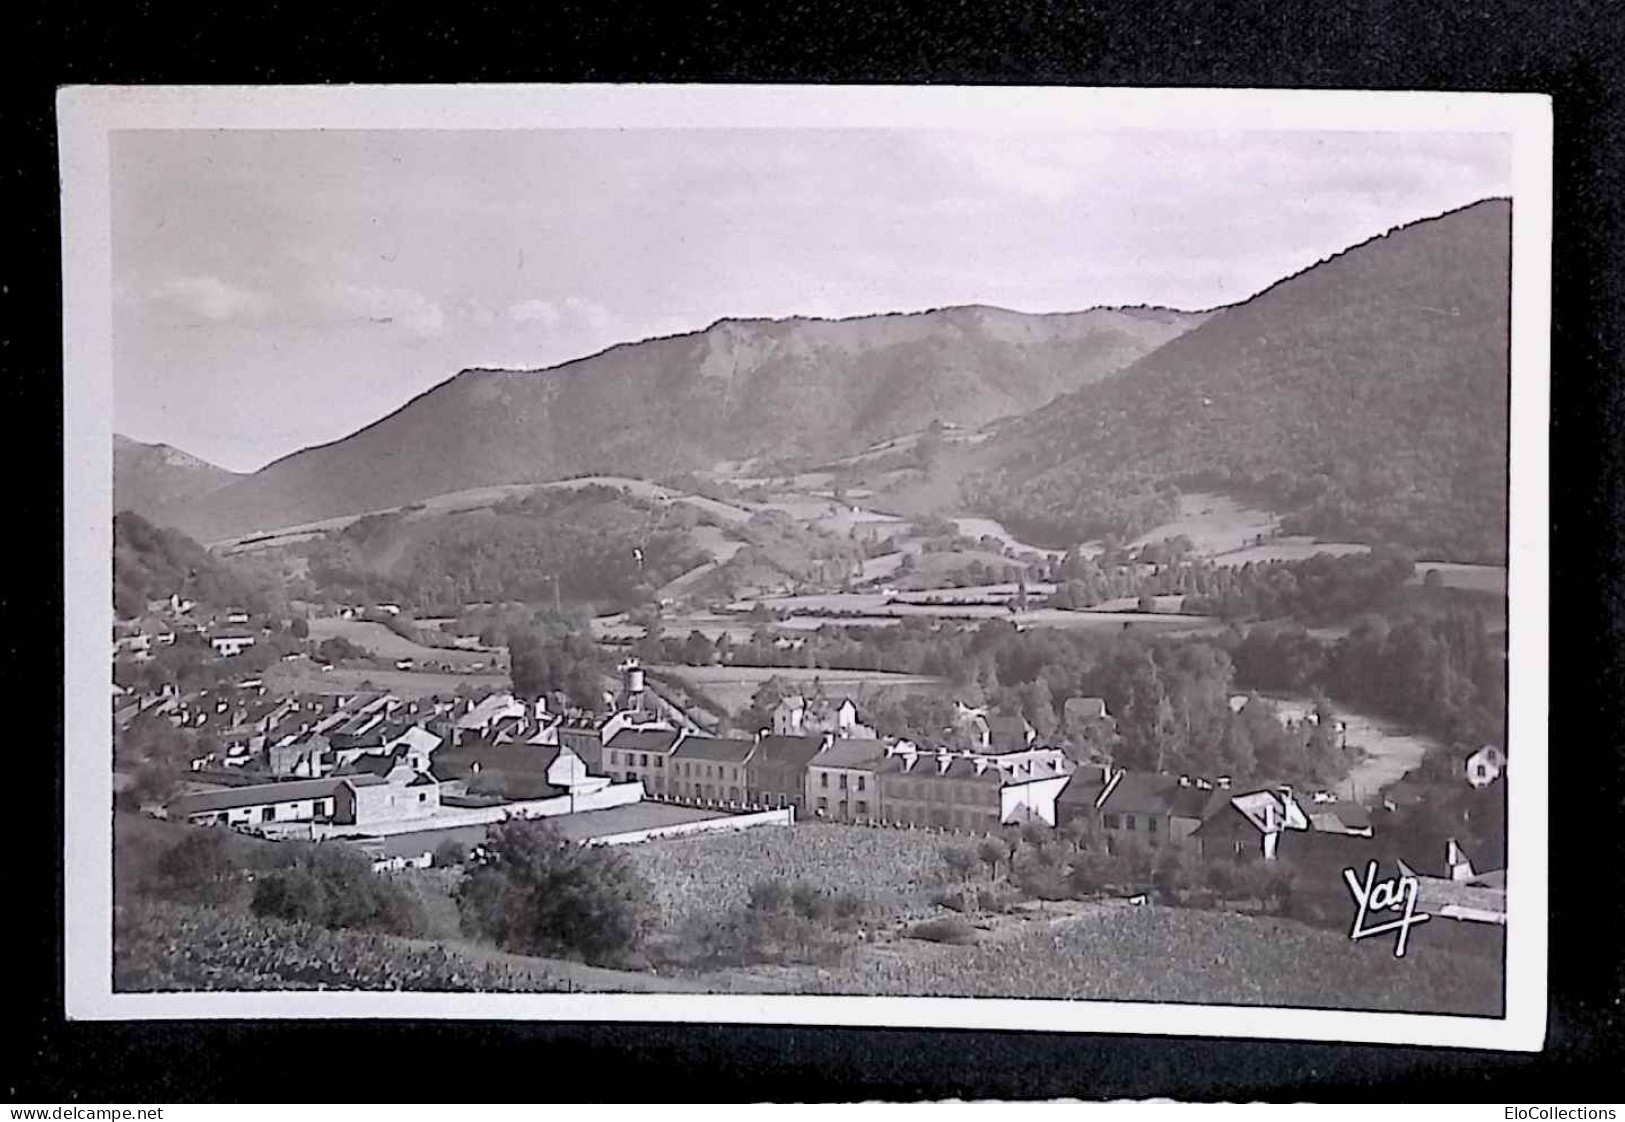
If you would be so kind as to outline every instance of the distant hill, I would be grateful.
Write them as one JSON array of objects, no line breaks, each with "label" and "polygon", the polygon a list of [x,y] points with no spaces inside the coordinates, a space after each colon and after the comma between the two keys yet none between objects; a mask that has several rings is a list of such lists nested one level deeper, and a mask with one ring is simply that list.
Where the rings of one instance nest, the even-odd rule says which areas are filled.
[{"label": "distant hill", "polygon": [[342,441],[294,453],[252,475],[166,509],[166,518],[205,541],[409,503],[451,491],[498,483],[543,481],[582,472],[663,477],[723,461],[762,457],[784,462],[843,456],[894,434],[917,431],[932,419],[969,426],[1033,409],[1057,395],[1115,373],[1203,320],[1203,314],[1134,307],[1037,316],[972,306],[852,319],[723,320],[702,331],[620,345],[593,356],[541,371],[466,370]]},{"label": "distant hill", "polygon": [[205,610],[238,607],[257,612],[268,604],[264,589],[240,564],[218,557],[179,531],[155,526],[137,512],[122,511],[113,518],[113,589],[115,610],[120,617],[135,618],[143,613],[148,602],[178,595],[203,605]]},{"label": "distant hill", "polygon": [[1489,200],[1370,239],[1219,313],[1113,377],[1081,388],[1005,426],[980,450],[981,470],[965,484],[967,498],[1031,540],[1058,545],[1111,533],[1129,537],[1168,519],[1174,507],[1169,485],[1246,494],[1286,513],[1283,530],[1331,538],[1397,542],[1456,561],[1504,561],[1509,381],[1510,201]]},{"label": "distant hill", "polygon": [[115,433],[114,440],[114,511],[131,510],[150,518],[163,518],[165,509],[173,503],[190,501],[244,476],[233,472],[166,444],[147,444]]}]

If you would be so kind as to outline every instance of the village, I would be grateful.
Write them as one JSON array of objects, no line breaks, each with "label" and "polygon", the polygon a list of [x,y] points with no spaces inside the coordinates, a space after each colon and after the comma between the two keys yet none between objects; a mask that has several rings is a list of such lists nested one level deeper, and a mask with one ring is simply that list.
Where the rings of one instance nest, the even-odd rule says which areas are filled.
[{"label": "village", "polygon": [[[1415,879],[1417,908],[1459,926],[1470,943],[1505,925],[1505,750],[1493,745],[1425,764],[1361,801],[1282,783],[1125,768],[1109,758],[1115,720],[1102,697],[1067,697],[1052,744],[1023,717],[955,701],[952,722],[932,738],[885,736],[866,724],[856,700],[816,689],[779,697],[763,727],[709,734],[651,686],[636,656],[625,656],[596,707],[491,686],[420,697],[369,688],[301,692],[271,689],[262,676],[224,673],[257,644],[290,648],[280,659],[303,659],[295,644],[277,642],[294,628],[231,609],[192,623],[193,605],[175,598],[122,628],[114,653],[137,662],[190,626],[206,640],[223,677],[214,689],[114,689],[113,716],[117,733],[158,722],[182,732],[207,732],[208,751],[186,760],[180,783],[159,800],[125,788],[124,806],[180,824],[248,833],[268,840],[343,841],[363,850],[379,874],[428,869],[477,847],[489,828],[510,819],[548,819],[565,838],[583,845],[629,845],[752,829],[807,829],[825,825],[938,833],[946,844],[1020,830],[1099,838],[1108,852],[1141,862],[1139,880],[1118,886],[1133,904],[1156,899],[1154,868],[1171,854],[1202,867],[1265,867],[1289,882],[1296,916],[1344,927],[1353,906],[1342,873],[1367,867]],[[1276,713],[1282,723],[1314,724],[1321,713]]]}]

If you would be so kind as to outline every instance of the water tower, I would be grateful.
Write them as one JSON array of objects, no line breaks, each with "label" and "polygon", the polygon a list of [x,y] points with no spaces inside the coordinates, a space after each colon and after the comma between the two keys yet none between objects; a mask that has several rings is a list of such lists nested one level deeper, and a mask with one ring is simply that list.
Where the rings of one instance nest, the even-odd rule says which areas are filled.
[{"label": "water tower", "polygon": [[636,657],[629,657],[619,665],[621,684],[620,709],[624,711],[631,710],[641,711],[643,707],[645,685],[643,668]]}]

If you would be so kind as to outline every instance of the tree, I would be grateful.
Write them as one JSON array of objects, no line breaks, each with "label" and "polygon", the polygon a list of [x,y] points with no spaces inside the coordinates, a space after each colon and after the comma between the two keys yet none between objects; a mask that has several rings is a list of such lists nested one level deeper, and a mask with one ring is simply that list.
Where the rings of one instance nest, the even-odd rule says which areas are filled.
[{"label": "tree", "polygon": [[308,639],[309,635],[309,625],[307,620],[302,617],[296,617],[291,620],[289,629],[294,637],[301,640]]},{"label": "tree", "polygon": [[653,889],[624,855],[610,847],[579,845],[564,838],[545,820],[511,819],[491,829],[485,844],[476,850],[455,897],[465,930],[489,939],[503,949],[523,954],[576,954],[591,962],[619,962],[638,948],[646,934],[653,917]]},{"label": "tree", "polygon": [[341,842],[287,842],[277,844],[275,858],[280,864],[257,875],[250,907],[255,915],[309,923],[335,929],[357,929],[404,935],[418,935],[428,926],[419,903],[404,887],[375,873],[367,855]]},{"label": "tree", "polygon": [[976,853],[964,847],[948,847],[941,850],[941,856],[949,874],[954,880],[962,882],[970,880],[978,866],[978,858]]},{"label": "tree", "polygon": [[440,843],[434,850],[432,856],[432,866],[437,868],[458,866],[465,862],[469,848],[449,838]]},{"label": "tree", "polygon": [[164,851],[154,866],[154,890],[159,895],[191,903],[217,905],[226,902],[235,894],[240,883],[240,871],[227,852],[227,836],[223,830],[199,828]]},{"label": "tree", "polygon": [[944,427],[940,419],[933,419],[918,439],[916,446],[916,459],[919,469],[929,476],[934,471],[939,461],[944,442]]},{"label": "tree", "polygon": [[986,838],[977,847],[977,858],[988,867],[990,879],[996,879],[999,866],[1008,862],[1012,851],[1010,846],[1000,838]]}]

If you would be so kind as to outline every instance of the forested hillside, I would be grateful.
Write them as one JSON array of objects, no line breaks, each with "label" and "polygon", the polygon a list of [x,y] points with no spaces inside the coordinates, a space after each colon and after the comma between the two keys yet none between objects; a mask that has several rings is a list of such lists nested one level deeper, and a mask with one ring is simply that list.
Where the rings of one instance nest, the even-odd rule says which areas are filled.
[{"label": "forested hillside", "polygon": [[1003,428],[986,449],[992,464],[966,484],[967,497],[1031,540],[1060,544],[1111,534],[1131,536],[1173,516],[1176,487],[1237,492],[1288,513],[1283,530],[1331,538],[1406,544],[1424,555],[1466,561],[1503,561],[1508,447],[1510,202],[1490,200],[1371,239],[1225,310],[1111,378],[1084,387]]}]

